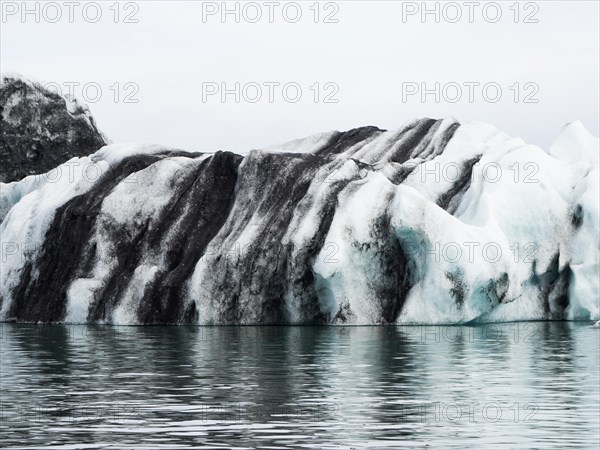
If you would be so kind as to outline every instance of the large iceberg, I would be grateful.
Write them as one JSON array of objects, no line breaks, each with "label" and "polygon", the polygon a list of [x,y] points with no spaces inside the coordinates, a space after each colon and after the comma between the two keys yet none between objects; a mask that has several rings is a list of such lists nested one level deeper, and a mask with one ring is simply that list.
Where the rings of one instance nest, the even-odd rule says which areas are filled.
[{"label": "large iceberg", "polygon": [[344,132],[329,132],[242,155],[227,152],[193,153],[151,145],[107,145],[90,156],[74,157],[46,174],[29,176],[17,182],[1,184],[0,207],[2,253],[0,321],[136,324],[383,324],[405,323],[438,324],[524,320],[600,320],[599,253],[599,141],[578,122],[566,125],[548,152],[480,122],[459,123],[455,120],[416,119],[391,132],[368,126]]}]

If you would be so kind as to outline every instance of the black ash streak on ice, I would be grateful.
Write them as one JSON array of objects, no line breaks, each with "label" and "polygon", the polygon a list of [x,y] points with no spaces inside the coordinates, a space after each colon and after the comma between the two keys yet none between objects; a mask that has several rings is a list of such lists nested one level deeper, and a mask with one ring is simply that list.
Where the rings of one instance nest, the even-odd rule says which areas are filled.
[{"label": "black ash streak on ice", "polygon": [[[241,231],[255,212],[261,213],[264,225],[255,245],[245,248],[236,264],[226,255],[208,259],[215,277],[236,270],[238,278],[223,276],[213,298],[222,308],[220,323],[238,323],[249,310],[255,311],[257,322],[269,324],[287,323],[282,297],[288,289],[301,296],[307,323],[323,323],[331,321],[319,311],[311,263],[323,246],[335,210],[337,194],[352,181],[331,182],[327,205],[319,219],[320,232],[316,240],[293,259],[281,243],[294,211],[313,182],[325,182],[320,177],[335,179],[335,174],[323,174],[321,169],[332,162],[332,156],[368,141],[384,131],[371,126],[335,134],[316,154],[267,154],[247,156],[243,174],[236,193],[237,171],[243,157],[227,152],[218,152],[204,160],[192,174],[173,180],[174,199],[162,213],[161,219],[156,224],[143,224],[134,237],[125,229],[114,228],[107,238],[118,244],[119,263],[105,287],[97,292],[88,317],[89,322],[108,321],[128,280],[148,250],[165,244],[169,249],[166,255],[167,262],[146,292],[137,314],[138,322],[148,324],[179,324],[196,322],[194,302],[185,303],[183,288],[209,243],[223,225],[238,196],[243,204],[236,209],[235,220],[230,223]],[[96,256],[92,232],[104,198],[126,177],[164,158],[179,156],[193,158],[195,154],[166,152],[162,154],[129,157],[105,174],[95,187],[83,195],[74,198],[58,209],[36,260],[27,264],[20,283],[13,292],[14,300],[7,318],[30,322],[58,322],[65,319],[67,290],[74,279],[88,276]],[[389,224],[384,218],[375,228],[377,235],[373,243],[382,258],[380,262],[386,275],[376,288],[376,295],[381,301],[382,323],[394,323],[401,309],[404,298],[411,286],[411,277],[401,249],[389,228]],[[431,153],[429,131],[435,131],[442,121],[424,119],[407,128],[398,140],[392,161],[402,164],[417,147]],[[446,130],[446,143],[459,124]],[[341,309],[335,317],[343,322],[345,314]],[[30,277],[33,267],[39,272],[39,277]],[[169,228],[173,226],[179,227],[174,234]],[[371,168],[356,161],[357,166]],[[169,230],[171,238],[165,242]]]},{"label": "black ash streak on ice", "polygon": [[[416,159],[422,164],[441,155],[461,125],[447,120],[419,119],[392,133],[371,126],[331,134],[307,153],[253,151],[244,157],[230,152],[206,154],[167,150],[129,156],[116,163],[88,190],[57,208],[38,252],[32,253],[18,272],[18,282],[0,297],[0,306],[10,298],[10,304],[2,319],[29,322],[61,322],[67,318],[68,292],[74,280],[93,279],[96,263],[100,259],[98,238],[111,243],[116,259],[89,301],[87,323],[112,323],[112,315],[126,295],[138,267],[146,263],[157,267],[150,280],[141,287],[140,298],[134,303],[128,323],[148,324],[239,323],[281,324],[361,323],[348,300],[336,297],[337,311],[323,306],[323,292],[313,266],[324,247],[340,202],[340,195],[351,196],[369,173],[384,173],[391,186],[400,186],[418,166],[404,163]],[[395,198],[389,191],[382,200],[387,206],[370,224],[369,242],[351,241],[353,251],[366,255],[378,276],[368,281],[374,315],[367,322],[387,324],[397,322],[412,287],[423,278],[422,269],[397,237],[388,212]],[[177,160],[184,168],[169,179],[170,197],[155,217],[137,217],[133,227],[113,219],[102,211],[103,201],[130,176],[165,160]],[[568,263],[560,269],[558,253],[548,268],[541,271],[533,265],[530,283],[537,287],[546,319],[564,319],[569,302],[569,283],[573,276]],[[434,203],[453,216],[471,185],[473,167],[482,159],[479,153],[461,162],[458,176]],[[468,299],[469,282],[459,266],[444,274],[450,284],[446,298],[461,311]],[[314,225],[316,231],[296,247],[289,239],[294,219],[314,211],[315,195],[320,198]],[[506,272],[499,272],[482,289],[492,308],[510,300],[506,295],[511,281]],[[210,320],[203,319],[193,292],[203,289],[212,310]],[[203,261],[202,278],[194,287],[193,277],[199,261]],[[247,242],[246,232],[252,230],[250,244],[232,256],[237,244]],[[574,231],[582,224],[581,206],[573,215]],[[365,147],[379,139],[387,139],[383,147]],[[353,171],[349,176],[337,176],[350,164]]]}]

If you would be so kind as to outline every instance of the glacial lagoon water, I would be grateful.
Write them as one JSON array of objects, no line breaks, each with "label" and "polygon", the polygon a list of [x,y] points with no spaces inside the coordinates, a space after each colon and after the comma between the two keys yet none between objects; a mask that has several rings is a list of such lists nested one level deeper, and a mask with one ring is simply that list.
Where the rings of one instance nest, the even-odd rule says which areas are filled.
[{"label": "glacial lagoon water", "polygon": [[561,322],[524,322],[476,326],[289,327],[133,327],[1,324],[0,379],[1,396],[0,446],[4,448],[169,448],[399,448],[598,448],[600,428],[600,330],[587,323]]}]

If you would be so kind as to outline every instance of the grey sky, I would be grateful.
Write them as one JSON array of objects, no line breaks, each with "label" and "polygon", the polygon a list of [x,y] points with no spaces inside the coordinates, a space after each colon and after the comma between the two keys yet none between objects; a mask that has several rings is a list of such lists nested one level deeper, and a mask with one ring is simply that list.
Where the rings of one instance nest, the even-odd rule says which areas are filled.
[{"label": "grey sky", "polygon": [[[367,124],[392,129],[414,117],[455,117],[461,121],[477,120],[489,122],[511,135],[547,148],[563,124],[578,119],[594,134],[599,135],[599,2],[520,2],[517,21],[512,2],[499,2],[503,16],[493,24],[495,6],[482,12],[489,2],[481,2],[473,11],[473,23],[469,22],[467,2],[440,3],[440,24],[431,13],[424,22],[419,13],[408,15],[422,2],[321,2],[316,24],[314,2],[301,2],[302,18],[291,24],[296,8],[285,1],[273,7],[273,23],[269,23],[269,5],[256,1],[263,15],[257,23],[250,23],[258,9],[240,5],[240,24],[231,13],[223,24],[219,14],[207,15],[222,2],[203,2],[196,1],[178,2],[152,1],[120,3],[117,24],[112,1],[101,4],[102,17],[95,24],[85,20],[81,9],[90,2],[79,2],[70,24],[67,5],[57,1],[63,15],[56,23],[53,7],[40,6],[40,24],[33,13],[23,18],[12,8],[22,2],[3,2],[0,61],[2,72],[17,72],[38,81],[59,83],[66,93],[68,82],[79,82],[75,97],[82,98],[81,85],[95,82],[103,90],[100,100],[89,104],[100,128],[115,142],[150,142],[199,151],[230,150],[242,152],[328,130],[343,130]],[[418,94],[402,99],[403,83],[425,83],[430,89],[439,81],[441,97],[438,104],[431,93],[423,104]],[[203,83],[225,83],[231,88],[240,82],[240,103],[230,93],[223,104],[218,94],[202,99]],[[292,98],[298,85],[303,91],[298,103],[286,102],[280,87],[286,83],[297,83],[288,93]],[[497,104],[485,99],[481,87],[486,83],[495,83],[487,93],[490,99],[499,85],[503,92]],[[255,84],[262,86],[262,98],[254,104],[246,100],[256,97]],[[471,104],[465,82],[477,82]],[[457,96],[455,86],[446,83],[458,83],[463,95],[456,103],[447,102]],[[273,104],[265,82],[281,83],[273,88]],[[458,22],[450,23],[457,11],[463,14]],[[139,103],[124,103],[127,94]],[[339,103],[324,103],[328,94]],[[128,15],[139,23],[123,23]],[[94,8],[87,8],[88,18],[93,18]],[[328,15],[338,23],[323,23]],[[87,95],[93,99],[96,90],[89,88]],[[539,103],[524,103],[526,96]],[[317,90],[320,94],[317,104],[313,98]]]}]

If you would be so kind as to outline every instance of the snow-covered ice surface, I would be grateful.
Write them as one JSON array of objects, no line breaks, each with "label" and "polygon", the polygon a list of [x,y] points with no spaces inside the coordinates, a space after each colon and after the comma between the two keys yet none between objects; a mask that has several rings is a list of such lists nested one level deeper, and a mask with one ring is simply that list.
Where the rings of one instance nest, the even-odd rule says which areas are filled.
[{"label": "snow-covered ice surface", "polygon": [[578,122],[566,125],[548,151],[513,138],[484,123],[472,122],[460,125],[454,120],[414,119],[397,130],[386,131],[373,127],[325,133],[239,156],[229,152],[199,154],[146,145],[108,145],[89,157],[75,158],[49,173],[0,186],[0,206],[2,253],[0,320],[134,324],[141,323],[340,323],[357,324],[398,323],[454,323],[557,319],[600,320],[599,253],[599,141]]}]

